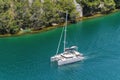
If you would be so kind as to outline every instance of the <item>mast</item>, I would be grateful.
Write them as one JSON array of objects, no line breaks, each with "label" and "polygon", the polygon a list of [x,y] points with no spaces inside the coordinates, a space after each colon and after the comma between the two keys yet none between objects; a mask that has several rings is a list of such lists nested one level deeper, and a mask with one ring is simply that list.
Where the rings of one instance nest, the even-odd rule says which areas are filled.
[{"label": "mast", "polygon": [[66,44],[66,37],[67,25],[67,21],[68,15],[68,11],[66,11],[66,19],[64,32],[64,50],[65,52]]}]

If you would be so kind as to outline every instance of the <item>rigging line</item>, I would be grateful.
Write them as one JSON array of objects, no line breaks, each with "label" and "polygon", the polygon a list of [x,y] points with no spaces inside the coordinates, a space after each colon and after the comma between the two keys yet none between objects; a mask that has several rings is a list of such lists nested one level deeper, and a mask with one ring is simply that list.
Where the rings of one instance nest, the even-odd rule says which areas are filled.
[{"label": "rigging line", "polygon": [[64,50],[65,52],[66,44],[66,36],[67,24],[68,12],[67,10],[66,13],[66,23],[65,28],[64,39]]},{"label": "rigging line", "polygon": [[59,51],[60,46],[63,34],[64,28],[64,26],[61,33],[61,34],[58,45],[56,53],[56,56]]}]

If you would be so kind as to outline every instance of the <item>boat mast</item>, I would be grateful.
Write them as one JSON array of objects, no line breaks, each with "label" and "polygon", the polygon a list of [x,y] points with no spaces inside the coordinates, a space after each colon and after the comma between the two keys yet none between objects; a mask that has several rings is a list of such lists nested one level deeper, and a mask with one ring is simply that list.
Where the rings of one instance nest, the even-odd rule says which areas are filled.
[{"label": "boat mast", "polygon": [[66,11],[66,19],[64,32],[64,50],[65,52],[66,44],[66,37],[67,25],[67,21],[68,15],[68,11]]}]

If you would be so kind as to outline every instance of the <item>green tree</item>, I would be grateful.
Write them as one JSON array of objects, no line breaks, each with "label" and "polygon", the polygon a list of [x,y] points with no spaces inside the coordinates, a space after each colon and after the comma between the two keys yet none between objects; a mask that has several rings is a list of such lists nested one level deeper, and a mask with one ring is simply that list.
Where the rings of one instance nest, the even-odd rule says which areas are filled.
[{"label": "green tree", "polygon": [[120,0],[114,0],[116,4],[116,8],[120,9]]}]

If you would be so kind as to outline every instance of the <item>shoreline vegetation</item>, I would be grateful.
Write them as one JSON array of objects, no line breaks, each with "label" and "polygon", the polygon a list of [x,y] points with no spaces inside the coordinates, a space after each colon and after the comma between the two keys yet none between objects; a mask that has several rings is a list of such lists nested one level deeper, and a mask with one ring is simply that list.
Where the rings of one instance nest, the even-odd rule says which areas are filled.
[{"label": "shoreline vegetation", "polygon": [[[42,32],[51,30],[57,28],[65,26],[64,25],[64,23],[59,23],[61,24],[56,24],[53,26],[51,26],[45,27],[39,30],[25,29],[27,30],[19,31],[18,33],[14,34],[8,34],[0,35],[0,38],[8,37],[15,36],[20,36],[28,34],[33,34]],[[85,17],[79,18],[76,19],[77,22],[81,21],[95,18],[104,16],[109,15],[116,12],[119,12],[119,9],[115,9],[117,10],[113,10],[111,13],[107,14],[104,14],[98,13],[92,16]],[[71,24],[75,24],[73,23],[68,23]]]},{"label": "shoreline vegetation", "polygon": [[[16,0],[0,0],[0,37],[18,36],[26,34],[32,34],[36,33],[50,30],[56,28],[64,26],[65,18],[65,13],[66,9],[69,13],[68,16],[68,23],[70,24],[78,22],[82,20],[90,19],[93,18],[103,16],[119,11],[120,7],[120,0],[82,0],[51,0],[53,1],[47,0],[22,0],[24,1]],[[83,13],[82,16],[81,15],[80,17],[81,13]]]}]

